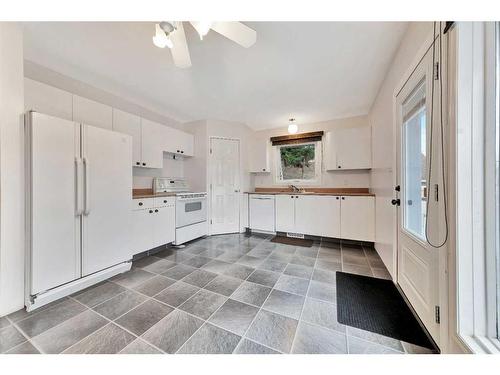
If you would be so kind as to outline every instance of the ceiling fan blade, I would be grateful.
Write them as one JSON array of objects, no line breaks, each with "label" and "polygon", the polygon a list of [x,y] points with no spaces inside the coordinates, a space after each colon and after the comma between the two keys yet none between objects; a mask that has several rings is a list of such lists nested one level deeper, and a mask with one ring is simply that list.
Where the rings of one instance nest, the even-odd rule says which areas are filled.
[{"label": "ceiling fan blade", "polygon": [[211,29],[242,46],[246,48],[250,47],[256,42],[256,38],[257,34],[256,31],[245,25],[239,22],[215,22],[211,24]]},{"label": "ceiling fan blade", "polygon": [[169,36],[173,44],[171,51],[174,63],[177,67],[184,68],[190,67],[192,65],[190,55],[182,22],[177,22],[177,29],[170,34]]}]

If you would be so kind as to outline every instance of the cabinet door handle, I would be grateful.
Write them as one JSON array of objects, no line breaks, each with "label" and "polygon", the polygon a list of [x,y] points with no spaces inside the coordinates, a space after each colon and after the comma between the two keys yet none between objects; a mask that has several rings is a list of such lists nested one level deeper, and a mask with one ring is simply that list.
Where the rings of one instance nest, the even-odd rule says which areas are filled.
[{"label": "cabinet door handle", "polygon": [[82,207],[81,206],[82,199],[81,194],[81,160],[77,157],[75,157],[75,162],[76,184],[76,216],[78,216],[82,215],[83,211]]},{"label": "cabinet door handle", "polygon": [[179,151],[181,150],[177,150],[177,153],[181,152]]},{"label": "cabinet door handle", "polygon": [[146,163],[144,162],[141,164],[144,166],[146,166]]},{"label": "cabinet door handle", "polygon": [[336,197],[336,200],[339,200],[339,197]]},{"label": "cabinet door handle", "polygon": [[181,153],[184,153],[184,151],[181,151]]},{"label": "cabinet door handle", "polygon": [[136,165],[140,165],[141,163],[140,162],[136,162]]},{"label": "cabinet door handle", "polygon": [[88,160],[85,156],[83,159],[84,170],[85,182],[85,189],[84,210],[84,215],[89,215],[90,211],[90,185],[89,166],[89,162]]},{"label": "cabinet door handle", "polygon": [[167,200],[164,200],[163,203],[167,203]]},{"label": "cabinet door handle", "polygon": [[342,200],[345,200],[345,197],[342,197]]},{"label": "cabinet door handle", "polygon": [[138,205],[141,206],[143,205],[143,202],[139,202]]},{"label": "cabinet door handle", "polygon": [[149,213],[153,213],[153,210],[149,210]]},{"label": "cabinet door handle", "polygon": [[264,169],[263,167],[262,171],[266,171],[265,167]]},{"label": "cabinet door handle", "polygon": [[158,209],[155,209],[154,212],[157,213],[158,211]]},{"label": "cabinet door handle", "polygon": [[339,165],[338,168],[339,169],[343,168]]}]

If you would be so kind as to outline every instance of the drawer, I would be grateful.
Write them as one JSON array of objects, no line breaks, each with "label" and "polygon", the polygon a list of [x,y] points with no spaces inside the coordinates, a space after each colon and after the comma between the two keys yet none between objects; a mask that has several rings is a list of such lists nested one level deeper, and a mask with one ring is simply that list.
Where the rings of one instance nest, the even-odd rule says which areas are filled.
[{"label": "drawer", "polygon": [[166,197],[158,197],[154,198],[155,202],[155,207],[171,207],[175,206],[175,201],[176,197],[174,196],[170,196]]},{"label": "drawer", "polygon": [[157,198],[145,198],[143,199],[133,199],[132,205],[132,209],[134,210],[147,209],[155,207],[155,199]]}]

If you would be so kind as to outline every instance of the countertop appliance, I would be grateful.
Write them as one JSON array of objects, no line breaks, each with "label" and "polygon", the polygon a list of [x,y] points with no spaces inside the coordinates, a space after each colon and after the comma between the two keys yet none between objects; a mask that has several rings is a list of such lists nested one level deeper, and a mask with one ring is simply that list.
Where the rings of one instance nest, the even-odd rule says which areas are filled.
[{"label": "countertop appliance", "polygon": [[191,192],[188,183],[183,178],[156,177],[153,181],[153,193],[176,193],[176,236],[175,245],[180,245],[184,243],[206,235],[208,234],[207,209],[207,192]]}]

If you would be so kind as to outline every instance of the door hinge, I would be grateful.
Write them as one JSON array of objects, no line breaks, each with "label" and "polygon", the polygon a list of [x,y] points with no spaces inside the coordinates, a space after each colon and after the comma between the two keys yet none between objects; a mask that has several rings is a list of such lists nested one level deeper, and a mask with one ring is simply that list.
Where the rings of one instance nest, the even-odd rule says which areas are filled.
[{"label": "door hinge", "polygon": [[440,308],[439,306],[435,306],[435,322],[438,324],[440,324]]},{"label": "door hinge", "polygon": [[439,80],[439,62],[436,62],[434,65],[434,80]]}]

